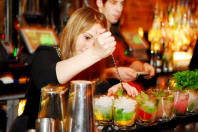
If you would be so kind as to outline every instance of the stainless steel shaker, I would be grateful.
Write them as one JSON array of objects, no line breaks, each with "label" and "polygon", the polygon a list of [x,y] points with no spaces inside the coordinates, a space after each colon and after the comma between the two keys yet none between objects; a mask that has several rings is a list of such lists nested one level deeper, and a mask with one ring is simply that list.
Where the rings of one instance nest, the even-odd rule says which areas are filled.
[{"label": "stainless steel shaker", "polygon": [[55,127],[55,120],[52,118],[40,118],[36,120],[36,132],[56,132]]},{"label": "stainless steel shaker", "polygon": [[94,126],[93,111],[92,98],[93,92],[92,90],[94,86],[92,82],[83,80],[77,80],[71,82],[71,87],[69,90],[69,96],[67,106],[67,131],[70,132],[94,132]]}]

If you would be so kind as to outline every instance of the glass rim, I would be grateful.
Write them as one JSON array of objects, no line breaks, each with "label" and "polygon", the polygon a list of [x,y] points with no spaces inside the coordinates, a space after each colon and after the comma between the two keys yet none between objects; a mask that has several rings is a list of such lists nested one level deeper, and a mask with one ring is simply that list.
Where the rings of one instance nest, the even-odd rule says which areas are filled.
[{"label": "glass rim", "polygon": [[67,90],[67,88],[63,85],[52,85],[50,84],[42,88],[42,92],[51,93],[57,93],[62,94],[66,92]]}]

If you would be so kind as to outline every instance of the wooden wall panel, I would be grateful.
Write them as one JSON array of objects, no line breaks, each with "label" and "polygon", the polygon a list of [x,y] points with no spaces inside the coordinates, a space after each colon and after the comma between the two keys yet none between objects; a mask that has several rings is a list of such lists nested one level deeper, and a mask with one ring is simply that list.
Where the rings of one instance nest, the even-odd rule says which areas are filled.
[{"label": "wooden wall panel", "polygon": [[5,19],[5,10],[4,12],[5,9],[4,8],[5,4],[4,6],[5,1],[4,0],[0,0],[0,33],[4,32],[5,21],[4,17]]},{"label": "wooden wall panel", "polygon": [[148,31],[150,28],[152,24],[153,18],[154,9],[155,5],[155,0],[126,0],[125,6],[123,11],[123,15],[121,19],[121,28],[124,30],[136,31],[139,28],[137,27],[141,27],[146,31]]}]

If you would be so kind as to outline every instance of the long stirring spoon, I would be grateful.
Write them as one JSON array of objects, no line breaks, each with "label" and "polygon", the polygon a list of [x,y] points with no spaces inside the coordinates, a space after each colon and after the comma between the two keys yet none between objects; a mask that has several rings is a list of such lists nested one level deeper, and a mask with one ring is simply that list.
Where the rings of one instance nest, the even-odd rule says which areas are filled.
[{"label": "long stirring spoon", "polygon": [[121,96],[123,92],[123,87],[124,89],[123,84],[123,82],[122,82],[120,73],[119,72],[117,64],[113,55],[112,53],[111,56],[114,64],[114,66],[118,75],[121,86],[121,90],[120,88],[118,95]]}]

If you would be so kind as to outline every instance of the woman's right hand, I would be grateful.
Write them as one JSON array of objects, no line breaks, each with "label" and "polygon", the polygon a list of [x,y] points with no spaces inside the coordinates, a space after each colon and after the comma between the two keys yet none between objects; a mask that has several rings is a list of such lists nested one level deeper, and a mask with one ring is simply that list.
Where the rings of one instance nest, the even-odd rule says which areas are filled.
[{"label": "woman's right hand", "polygon": [[112,35],[111,32],[108,32],[104,29],[102,29],[98,31],[98,34],[96,38],[95,37],[94,47],[93,45],[94,49],[94,53],[98,55],[99,57],[104,58],[112,54],[115,49],[116,45],[116,43],[115,39]]},{"label": "woman's right hand", "polygon": [[128,84],[129,83],[122,82],[122,84],[121,86],[121,83],[119,83],[115,85],[108,89],[108,91],[107,95],[110,96],[118,94],[117,93],[120,89],[120,87],[121,89],[123,85],[124,90],[126,90],[127,94],[130,96],[135,97],[139,94],[137,89],[134,87]]}]

